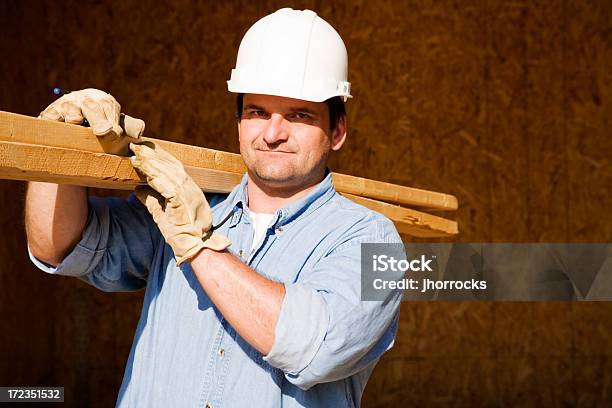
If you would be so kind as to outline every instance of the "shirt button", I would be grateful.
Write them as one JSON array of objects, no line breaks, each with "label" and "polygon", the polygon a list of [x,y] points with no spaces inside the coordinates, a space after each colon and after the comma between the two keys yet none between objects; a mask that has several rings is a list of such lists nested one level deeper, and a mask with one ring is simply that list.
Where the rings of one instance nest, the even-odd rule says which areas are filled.
[{"label": "shirt button", "polygon": [[223,358],[225,353],[224,349],[222,348],[221,347],[218,351],[218,354],[220,358]]},{"label": "shirt button", "polygon": [[283,232],[283,228],[282,227],[278,227],[276,230],[277,233],[279,233]]},{"label": "shirt button", "polygon": [[243,255],[243,251],[244,250],[240,249],[238,255],[239,253],[239,257],[242,257]]},{"label": "shirt button", "polygon": [[207,403],[205,408],[212,408],[212,405],[211,405]]}]

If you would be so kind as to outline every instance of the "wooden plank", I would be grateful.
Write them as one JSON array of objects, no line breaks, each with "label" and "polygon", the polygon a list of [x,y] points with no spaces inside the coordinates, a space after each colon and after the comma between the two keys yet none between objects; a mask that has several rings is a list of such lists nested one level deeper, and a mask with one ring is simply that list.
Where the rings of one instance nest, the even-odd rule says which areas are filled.
[{"label": "wooden plank", "polygon": [[95,136],[90,128],[59,122],[50,121],[12,113],[0,111],[0,140],[8,142],[24,143],[44,146],[64,148],[95,153],[109,153],[127,156],[129,141],[136,141],[140,142],[149,140],[157,144],[177,158],[186,166],[200,167],[238,173],[246,173],[246,168],[240,155],[216,150],[176,143],[158,139],[144,137],[140,139],[125,138],[124,144],[118,147],[116,141],[109,141]]},{"label": "wooden plank", "polygon": [[458,227],[457,222],[429,214],[395,205],[345,193],[342,193],[342,195],[357,203],[377,212],[381,213],[393,221],[399,233],[411,235],[417,237],[428,238],[452,236],[458,234]]},{"label": "wooden plank", "polygon": [[[52,147],[0,141],[0,178],[7,179],[30,181],[39,181],[113,189],[132,190],[138,185],[146,185],[146,181],[140,178],[132,166],[128,158],[115,155]],[[218,170],[185,166],[186,171],[205,192],[229,193],[241,180],[241,174]]]},{"label": "wooden plank", "polygon": [[333,179],[334,185],[337,191],[344,193],[371,198],[387,202],[405,205],[422,207],[439,210],[455,210],[459,207],[456,197],[452,195],[409,187],[368,179],[337,173],[333,173]]},{"label": "wooden plank", "polygon": [[[0,178],[17,180],[50,182],[102,188],[132,190],[138,185],[147,185],[134,169],[128,158],[104,153],[96,153],[79,150],[0,141]],[[447,236],[451,230],[446,224],[436,221],[438,217],[351,195],[351,199],[369,208],[382,213],[392,220],[400,232],[422,237]],[[241,174],[217,170],[185,166],[186,171],[205,192],[228,193],[241,181]]]},{"label": "wooden plank", "polygon": [[[97,153],[112,153],[127,154],[127,144],[131,140],[126,138],[121,147],[114,143],[95,137],[89,128],[57,122],[48,121],[17,114],[0,111],[0,141],[25,143],[86,151]],[[417,206],[439,210],[457,210],[457,199],[451,195],[386,183],[342,174],[334,173],[333,178],[337,191],[405,205]],[[243,174],[246,168],[240,155],[232,153],[149,138],[141,139],[153,141],[176,157],[187,166],[212,169]]]}]

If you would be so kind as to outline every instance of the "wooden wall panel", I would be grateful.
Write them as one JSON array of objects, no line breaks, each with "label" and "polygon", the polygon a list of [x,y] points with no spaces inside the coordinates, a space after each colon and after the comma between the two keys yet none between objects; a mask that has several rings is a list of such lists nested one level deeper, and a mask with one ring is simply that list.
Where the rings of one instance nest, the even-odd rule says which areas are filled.
[{"label": "wooden wall panel", "polygon": [[[528,161],[525,148],[527,144],[526,133],[527,99],[526,43],[525,30],[528,7],[524,2],[493,2],[490,6],[482,10],[487,16],[487,53],[486,72],[487,80],[486,115],[487,119],[486,130],[483,142],[485,156],[487,160],[483,170],[489,178],[488,196],[491,215],[487,241],[508,242],[524,242],[529,240],[526,221],[529,215],[529,210],[526,199],[527,193]],[[507,228],[511,224],[515,228]],[[500,211],[501,207],[507,210]]]},{"label": "wooden wall panel", "polygon": [[566,98],[565,93],[564,68],[565,18],[563,0],[529,2],[529,9],[525,18],[527,46],[525,66],[527,78],[526,100],[527,104],[526,137],[528,167],[527,190],[527,205],[529,209],[527,216],[527,225],[530,240],[540,242],[567,241],[568,210],[567,205],[568,196],[567,183],[568,178],[566,118],[564,114]]},{"label": "wooden wall panel", "polygon": [[612,183],[612,169],[610,161],[612,157],[611,129],[612,121],[612,57],[612,36],[609,31],[612,24],[612,8],[607,1],[586,1],[584,2],[567,2],[566,7],[567,21],[565,54],[567,103],[566,107],[568,163],[569,171],[568,182],[571,198],[568,202],[568,209],[570,216],[568,230],[571,241],[592,242],[609,242],[612,237],[612,227],[603,214],[610,214],[610,187]]},{"label": "wooden wall panel", "polygon": [[[233,96],[226,92],[226,82],[242,35],[255,19],[283,6],[313,8],[339,30],[348,46],[354,98],[349,104],[349,137],[344,149],[331,157],[331,168],[341,172],[456,194],[461,202],[457,216],[463,242],[610,241],[612,230],[610,190],[610,119],[612,111],[612,4],[606,0],[500,1],[304,1],[197,2],[111,1],[93,3],[7,0],[0,3],[0,51],[8,57],[0,67],[0,76],[7,79],[0,90],[0,109],[34,116],[54,98],[50,91],[55,85],[71,89],[95,87],[109,91],[122,103],[124,111],[147,120],[147,135],[237,152]],[[363,407],[424,406],[428,405],[487,406],[611,405],[612,397],[612,309],[605,303],[404,303],[396,345],[379,363],[365,393]],[[0,384],[64,385],[69,397],[67,406],[108,406],[114,403],[141,307],[142,294],[101,294],[78,280],[48,276],[35,269],[27,259],[22,219],[24,185],[0,180],[0,226],[6,237],[0,241],[0,312],[4,318],[0,334]],[[95,194],[125,194],[97,190]]]}]

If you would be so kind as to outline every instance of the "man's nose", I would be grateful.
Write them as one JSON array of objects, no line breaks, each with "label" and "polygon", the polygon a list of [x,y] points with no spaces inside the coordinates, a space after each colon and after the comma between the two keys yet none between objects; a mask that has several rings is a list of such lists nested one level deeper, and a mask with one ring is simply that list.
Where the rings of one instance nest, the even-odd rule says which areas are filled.
[{"label": "man's nose", "polygon": [[282,115],[277,113],[273,113],[268,120],[266,126],[263,136],[264,141],[268,144],[276,144],[287,140],[289,135],[288,130],[286,126],[287,122]]}]

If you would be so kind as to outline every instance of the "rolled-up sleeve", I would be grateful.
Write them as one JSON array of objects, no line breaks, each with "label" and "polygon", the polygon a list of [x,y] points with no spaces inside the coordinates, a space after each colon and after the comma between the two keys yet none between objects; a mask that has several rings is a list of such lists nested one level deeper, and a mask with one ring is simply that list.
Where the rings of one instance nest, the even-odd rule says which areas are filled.
[{"label": "rolled-up sleeve", "polygon": [[140,204],[133,194],[127,200],[116,198],[102,198],[90,197],[88,219],[81,240],[56,268],[46,265],[29,254],[35,265],[46,273],[76,277],[104,291],[131,291],[145,288],[150,267],[159,237],[159,233],[145,207]]},{"label": "rolled-up sleeve", "polygon": [[276,327],[274,344],[264,360],[283,371],[288,381],[305,390],[319,383],[339,380],[350,376],[375,363],[383,353],[392,347],[397,329],[401,291],[388,291],[385,299],[380,301],[362,301],[360,297],[361,291],[361,243],[370,242],[385,243],[397,243],[402,242],[392,223],[386,219],[380,219],[376,221],[375,232],[368,235],[356,236],[339,246],[327,256],[320,260],[313,269],[302,273],[298,282],[284,285],[286,290]]}]

